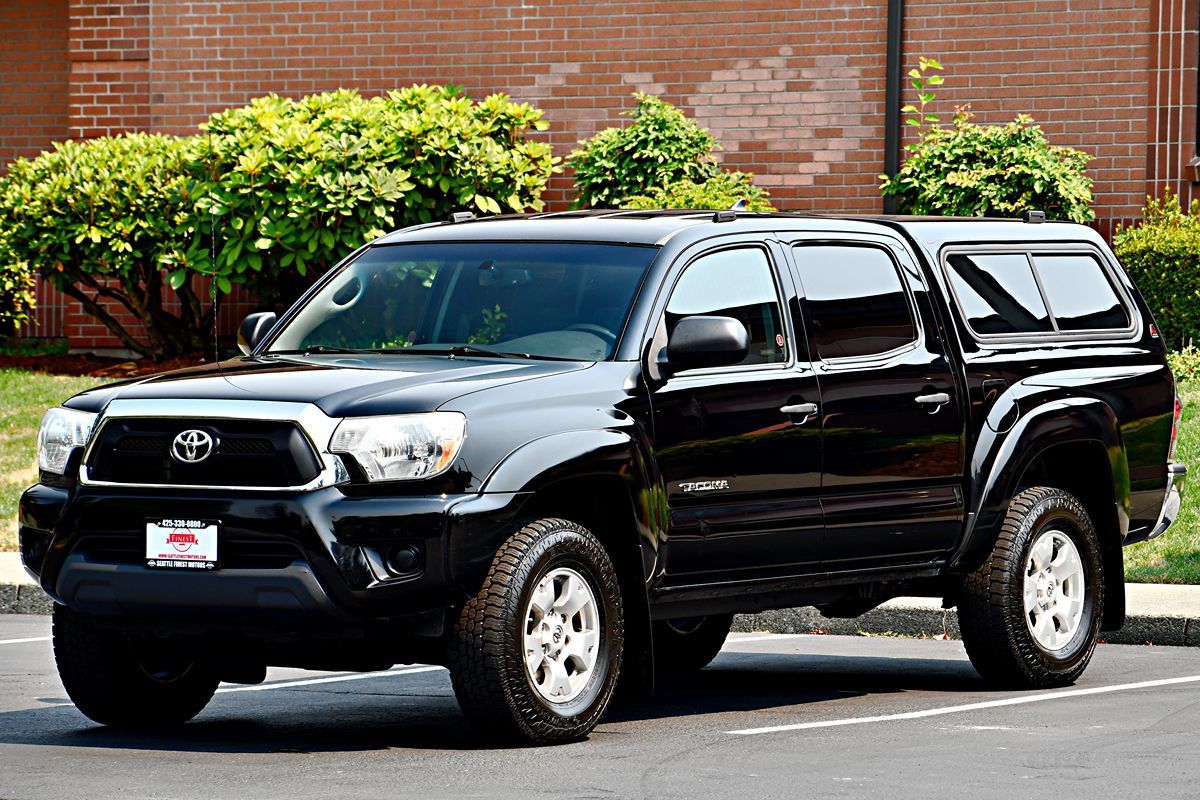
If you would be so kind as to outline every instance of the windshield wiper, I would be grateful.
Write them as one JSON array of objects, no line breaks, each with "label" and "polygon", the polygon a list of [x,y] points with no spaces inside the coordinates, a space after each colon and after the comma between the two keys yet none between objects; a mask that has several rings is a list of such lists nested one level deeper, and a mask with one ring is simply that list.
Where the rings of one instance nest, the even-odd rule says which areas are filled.
[{"label": "windshield wiper", "polygon": [[498,351],[483,348],[467,344],[469,345],[456,345],[444,348],[410,348],[385,350],[380,352],[393,353],[405,353],[431,355],[464,356],[479,356],[505,358],[531,359],[535,357],[530,354],[525,353]]},{"label": "windshield wiper", "polygon": [[274,350],[266,352],[262,355],[301,355],[324,354],[372,354],[391,351],[376,349],[354,348],[317,344],[300,349],[288,350]]}]

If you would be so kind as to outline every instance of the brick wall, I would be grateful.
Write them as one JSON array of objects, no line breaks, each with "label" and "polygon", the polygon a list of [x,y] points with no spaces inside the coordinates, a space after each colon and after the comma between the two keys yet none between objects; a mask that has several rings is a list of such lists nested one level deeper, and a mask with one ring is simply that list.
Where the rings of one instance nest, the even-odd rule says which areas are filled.
[{"label": "brick wall", "polygon": [[[884,0],[815,0],[793,5],[771,0],[698,0],[599,2],[576,0],[285,0],[246,2],[216,0],[70,0],[69,132],[77,137],[131,128],[188,133],[210,113],[272,91],[293,96],[348,86],[370,95],[416,82],[458,82],[476,97],[500,90],[543,108],[554,129],[547,134],[561,156],[598,129],[617,122],[635,89],[663,95],[713,131],[726,146],[720,157],[729,166],[754,172],[784,209],[861,212],[880,210],[876,178],[882,167],[886,14]],[[948,118],[955,104],[969,103],[983,122],[1004,122],[1020,111],[1033,114],[1054,142],[1090,152],[1101,231],[1137,216],[1147,191],[1167,182],[1187,196],[1200,175],[1195,146],[1198,0],[1018,0],[1014,2],[907,0],[905,62],[923,55],[940,57],[948,71],[935,108]],[[548,200],[561,209],[570,197],[570,176],[555,178]]]},{"label": "brick wall", "polygon": [[8,162],[18,157],[35,155],[47,147],[51,141],[66,138],[68,110],[67,88],[68,68],[67,58],[68,30],[66,0],[45,0],[35,4],[0,3],[0,85],[4,88],[0,100],[0,171],[4,170]]},{"label": "brick wall", "polygon": [[150,0],[69,0],[70,111],[69,136],[76,139],[111,134],[129,130],[140,131],[148,130],[150,125],[150,79]]}]

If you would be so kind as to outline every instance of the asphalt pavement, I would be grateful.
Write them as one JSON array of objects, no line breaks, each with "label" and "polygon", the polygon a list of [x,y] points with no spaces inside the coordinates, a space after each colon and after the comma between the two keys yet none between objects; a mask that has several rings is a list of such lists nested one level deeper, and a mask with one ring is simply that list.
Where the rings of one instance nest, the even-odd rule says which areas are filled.
[{"label": "asphalt pavement", "polygon": [[654,702],[616,706],[586,742],[531,749],[489,741],[469,728],[458,711],[445,670],[416,664],[370,675],[271,670],[266,685],[224,687],[202,715],[169,735],[117,732],[92,724],[69,703],[54,671],[46,616],[0,615],[0,798],[312,798],[427,798],[754,797],[1011,798],[1015,797],[1196,798],[1200,777],[1200,653],[1191,648],[1101,645],[1083,679],[1070,689],[1041,692],[993,692],[978,679],[957,641],[838,636],[735,634],[715,663],[699,674],[663,679]]}]

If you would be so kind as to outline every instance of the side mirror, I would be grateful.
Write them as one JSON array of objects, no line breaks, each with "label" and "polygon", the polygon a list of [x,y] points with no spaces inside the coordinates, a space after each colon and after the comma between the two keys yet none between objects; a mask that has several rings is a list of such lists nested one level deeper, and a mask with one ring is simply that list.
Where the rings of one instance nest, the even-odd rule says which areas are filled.
[{"label": "side mirror", "polygon": [[676,324],[667,344],[667,365],[672,371],[733,365],[743,361],[749,352],[749,336],[742,323],[731,317],[697,315],[683,318]]},{"label": "side mirror", "polygon": [[277,315],[273,312],[257,312],[249,315],[244,319],[239,328],[237,338],[237,344],[243,354],[250,355],[260,342],[261,343],[277,321]]}]

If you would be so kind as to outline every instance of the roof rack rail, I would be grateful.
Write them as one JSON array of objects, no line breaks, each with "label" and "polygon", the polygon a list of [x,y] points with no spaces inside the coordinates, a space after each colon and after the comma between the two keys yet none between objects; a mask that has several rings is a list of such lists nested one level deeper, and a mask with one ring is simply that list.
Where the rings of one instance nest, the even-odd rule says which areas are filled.
[{"label": "roof rack rail", "polygon": [[475,213],[468,211],[464,211],[460,212],[455,212],[450,215],[449,223],[454,224],[469,221],[475,219]]},{"label": "roof rack rail", "polygon": [[712,221],[716,223],[721,223],[735,221],[737,217],[737,212],[733,210],[719,210],[714,213]]},{"label": "roof rack rail", "polygon": [[1042,223],[1046,221],[1046,215],[1043,210],[1026,210],[1022,215],[1022,221],[1026,223],[1037,224]]}]

